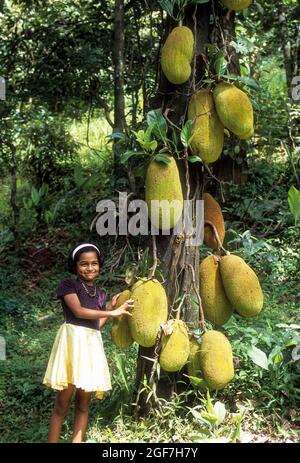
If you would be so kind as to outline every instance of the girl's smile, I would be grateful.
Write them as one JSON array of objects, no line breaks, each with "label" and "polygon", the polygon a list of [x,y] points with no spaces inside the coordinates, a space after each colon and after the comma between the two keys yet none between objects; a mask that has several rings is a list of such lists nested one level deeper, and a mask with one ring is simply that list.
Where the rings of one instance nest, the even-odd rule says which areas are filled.
[{"label": "girl's smile", "polygon": [[76,264],[78,277],[83,281],[91,284],[98,275],[100,270],[99,262],[96,253],[92,251],[89,252],[81,253],[79,260]]}]

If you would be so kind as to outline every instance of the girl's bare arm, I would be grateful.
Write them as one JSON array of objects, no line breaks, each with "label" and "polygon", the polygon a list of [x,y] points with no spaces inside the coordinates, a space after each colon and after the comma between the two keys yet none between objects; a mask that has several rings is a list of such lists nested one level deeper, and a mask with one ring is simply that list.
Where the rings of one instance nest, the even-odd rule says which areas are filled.
[{"label": "girl's bare arm", "polygon": [[133,308],[133,300],[131,299],[127,300],[124,304],[117,309],[111,311],[95,310],[82,307],[79,300],[78,296],[74,293],[63,296],[64,301],[70,310],[72,311],[76,318],[89,319],[93,320],[98,319],[110,317],[117,317],[121,315],[127,315],[131,316],[127,309]]}]

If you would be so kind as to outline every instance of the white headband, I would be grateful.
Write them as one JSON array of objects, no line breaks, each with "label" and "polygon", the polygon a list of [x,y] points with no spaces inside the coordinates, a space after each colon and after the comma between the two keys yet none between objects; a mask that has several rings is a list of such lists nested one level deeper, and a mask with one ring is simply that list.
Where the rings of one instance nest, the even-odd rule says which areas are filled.
[{"label": "white headband", "polygon": [[85,243],[80,245],[75,248],[72,254],[72,258],[74,261],[75,254],[81,249],[85,247],[86,247],[90,246],[95,248],[98,252],[100,255],[100,252],[98,248],[94,245],[93,244]]}]

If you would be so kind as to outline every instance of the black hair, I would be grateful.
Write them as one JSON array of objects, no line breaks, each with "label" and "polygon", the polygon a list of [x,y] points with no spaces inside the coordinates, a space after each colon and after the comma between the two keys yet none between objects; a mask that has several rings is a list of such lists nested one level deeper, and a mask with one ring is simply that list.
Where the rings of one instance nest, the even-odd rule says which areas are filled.
[{"label": "black hair", "polygon": [[[88,245],[83,247],[77,251],[73,260],[73,253],[76,248],[77,247],[81,245],[79,244],[78,244],[71,249],[67,262],[68,271],[73,274],[77,275],[76,263],[77,263],[79,259],[81,254],[87,252],[95,252],[97,256],[100,268],[103,265],[104,261],[103,255],[99,250],[98,252],[99,247],[93,243],[88,243],[90,244],[94,244],[94,246]],[[95,245],[97,249],[94,247]]]}]

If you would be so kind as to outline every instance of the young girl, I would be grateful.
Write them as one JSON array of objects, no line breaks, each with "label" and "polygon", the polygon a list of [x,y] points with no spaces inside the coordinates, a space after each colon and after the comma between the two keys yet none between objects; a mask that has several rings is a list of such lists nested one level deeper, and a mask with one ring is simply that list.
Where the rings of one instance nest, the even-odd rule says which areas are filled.
[{"label": "young girl", "polygon": [[84,436],[88,420],[89,405],[92,393],[96,391],[96,397],[102,398],[105,391],[111,390],[110,375],[101,337],[100,329],[109,317],[118,317],[122,315],[132,316],[127,309],[133,308],[133,300],[129,299],[117,309],[111,310],[115,305],[119,294],[113,297],[107,311],[105,307],[105,294],[99,291],[93,283],[99,272],[103,262],[102,256],[97,246],[90,243],[84,243],[77,246],[71,251],[68,261],[68,267],[70,272],[77,275],[77,279],[69,278],[65,279],[59,284],[56,297],[61,299],[64,316],[64,321],[57,334],[53,345],[43,383],[58,391],[56,397],[49,430],[48,441],[52,443],[58,442],[63,422],[69,407],[73,392],[75,389],[75,416],[72,442],[81,442]]}]

